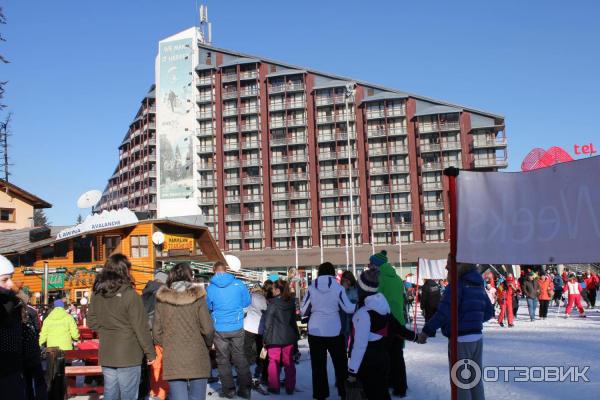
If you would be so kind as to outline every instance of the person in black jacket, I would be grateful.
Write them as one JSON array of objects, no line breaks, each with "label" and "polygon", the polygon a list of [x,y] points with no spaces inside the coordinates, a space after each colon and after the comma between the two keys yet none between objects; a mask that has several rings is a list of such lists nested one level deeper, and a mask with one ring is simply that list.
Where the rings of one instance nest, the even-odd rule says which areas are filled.
[{"label": "person in black jacket", "polygon": [[425,322],[428,322],[435,313],[439,304],[441,300],[441,286],[435,280],[431,279],[427,279],[424,284],[422,288],[421,306],[424,312]]},{"label": "person in black jacket", "polygon": [[273,285],[273,297],[263,315],[264,321],[264,327],[263,340],[266,345],[269,359],[268,370],[269,393],[279,393],[280,389],[279,371],[280,361],[282,361],[285,374],[285,388],[287,394],[293,394],[295,389],[296,374],[295,365],[293,358],[294,345],[299,338],[296,322],[294,297],[291,293],[288,282],[281,280],[276,280]]}]

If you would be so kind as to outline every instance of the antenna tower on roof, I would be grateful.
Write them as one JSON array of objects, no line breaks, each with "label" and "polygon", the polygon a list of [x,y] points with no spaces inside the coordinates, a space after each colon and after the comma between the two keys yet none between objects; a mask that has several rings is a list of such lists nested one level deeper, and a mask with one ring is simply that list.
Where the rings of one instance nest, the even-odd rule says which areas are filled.
[{"label": "antenna tower on roof", "polygon": [[208,44],[208,45],[212,44],[212,24],[208,20],[208,6],[203,4],[199,7],[200,19],[200,25],[201,39],[200,39],[203,44]]}]

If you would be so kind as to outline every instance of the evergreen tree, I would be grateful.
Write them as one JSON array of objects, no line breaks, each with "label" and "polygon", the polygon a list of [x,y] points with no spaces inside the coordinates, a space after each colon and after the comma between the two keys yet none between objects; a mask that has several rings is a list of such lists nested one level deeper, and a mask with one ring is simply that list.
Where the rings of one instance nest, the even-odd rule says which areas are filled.
[{"label": "evergreen tree", "polygon": [[76,221],[77,224],[81,224],[83,221],[84,220],[81,214],[79,214]]},{"label": "evergreen tree", "polygon": [[37,227],[49,226],[50,222],[47,217],[45,213],[44,209],[35,209],[33,218],[34,222],[34,226]]}]

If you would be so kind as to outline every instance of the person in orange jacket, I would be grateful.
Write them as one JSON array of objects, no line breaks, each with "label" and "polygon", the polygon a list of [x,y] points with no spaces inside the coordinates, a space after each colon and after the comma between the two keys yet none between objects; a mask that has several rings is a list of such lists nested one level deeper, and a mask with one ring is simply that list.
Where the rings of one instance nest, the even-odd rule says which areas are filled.
[{"label": "person in orange jacket", "polygon": [[577,280],[575,274],[571,273],[569,276],[569,280],[564,286],[563,290],[568,296],[568,304],[566,308],[566,318],[568,318],[572,309],[574,305],[576,305],[580,314],[580,317],[585,317],[584,309],[581,303],[581,293],[583,289],[580,284]]},{"label": "person in orange jacket", "polygon": [[554,288],[553,282],[551,281],[546,273],[542,273],[538,282],[540,288],[540,292],[538,296],[538,299],[540,303],[539,315],[540,319],[546,319],[548,311],[549,304],[553,296],[553,292]]}]

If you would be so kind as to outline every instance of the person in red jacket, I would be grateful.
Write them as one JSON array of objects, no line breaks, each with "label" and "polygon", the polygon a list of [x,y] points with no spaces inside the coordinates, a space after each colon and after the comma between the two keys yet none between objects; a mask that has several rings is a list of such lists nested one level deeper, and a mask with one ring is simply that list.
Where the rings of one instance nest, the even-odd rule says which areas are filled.
[{"label": "person in red jacket", "polygon": [[570,273],[569,277],[569,281],[565,285],[563,289],[564,293],[568,294],[568,304],[566,308],[566,318],[568,318],[572,309],[574,305],[576,305],[580,314],[580,317],[585,317],[584,309],[581,303],[581,296],[582,288],[576,278],[575,274]]},{"label": "person in red jacket", "polygon": [[509,327],[513,327],[513,321],[514,317],[513,312],[513,294],[512,289],[508,282],[501,277],[498,281],[496,294],[497,296],[497,300],[500,309],[500,313],[498,317],[498,322],[501,327],[504,327],[504,320],[505,314],[507,317]]},{"label": "person in red jacket", "polygon": [[598,286],[600,282],[600,278],[596,274],[595,272],[590,272],[588,271],[584,279],[588,293],[589,303],[589,308],[594,308],[596,300],[597,294]]}]

